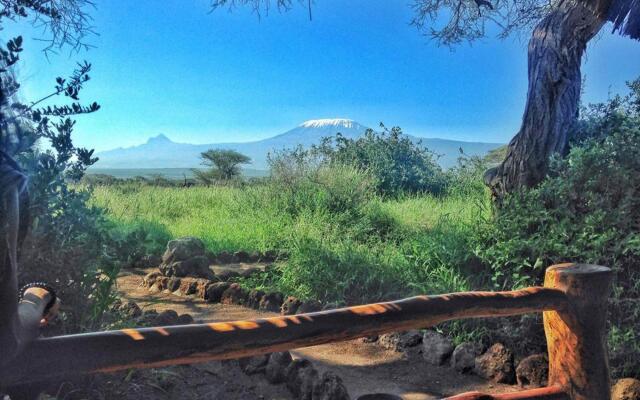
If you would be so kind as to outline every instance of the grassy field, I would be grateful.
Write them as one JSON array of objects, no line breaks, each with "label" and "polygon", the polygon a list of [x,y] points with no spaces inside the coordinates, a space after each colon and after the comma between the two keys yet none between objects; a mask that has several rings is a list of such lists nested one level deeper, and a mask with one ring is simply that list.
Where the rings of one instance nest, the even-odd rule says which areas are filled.
[{"label": "grassy field", "polygon": [[489,215],[485,195],[436,197],[424,195],[388,200],[365,193],[341,193],[335,198],[339,188],[314,187],[300,188],[290,193],[268,185],[255,185],[242,188],[219,187],[166,188],[149,186],[117,185],[94,187],[93,204],[106,208],[111,220],[123,227],[144,227],[159,244],[171,237],[196,236],[203,240],[210,251],[254,251],[277,250],[287,255],[279,265],[278,274],[249,284],[260,287],[274,287],[304,298],[314,298],[325,301],[354,303],[416,293],[464,290],[471,288],[469,265],[473,254],[468,234],[479,220]]},{"label": "grassy field", "polygon": [[[193,168],[100,168],[92,167],[87,170],[87,175],[101,175],[99,174],[109,175],[119,179],[135,178],[136,177],[152,178],[158,176],[172,180],[182,180],[185,178],[189,179],[194,177]],[[268,176],[269,171],[263,170],[246,168],[242,168],[242,175],[247,178]]]}]

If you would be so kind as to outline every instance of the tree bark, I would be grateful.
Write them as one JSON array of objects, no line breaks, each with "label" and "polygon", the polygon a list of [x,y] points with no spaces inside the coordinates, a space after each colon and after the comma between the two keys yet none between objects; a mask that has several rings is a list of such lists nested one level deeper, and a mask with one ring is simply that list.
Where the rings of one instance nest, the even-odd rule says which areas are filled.
[{"label": "tree bark", "polygon": [[[547,174],[550,156],[555,153],[564,154],[567,150],[570,131],[577,119],[581,87],[581,61],[587,44],[600,30],[606,21],[602,13],[595,11],[592,4],[579,0],[564,0],[535,27],[528,48],[528,70],[529,84],[526,104],[521,129],[509,143],[505,160],[498,166],[487,171],[485,175],[485,183],[491,187],[494,195],[499,198],[519,188],[533,187],[542,181]],[[600,5],[609,1],[603,0]]]}]

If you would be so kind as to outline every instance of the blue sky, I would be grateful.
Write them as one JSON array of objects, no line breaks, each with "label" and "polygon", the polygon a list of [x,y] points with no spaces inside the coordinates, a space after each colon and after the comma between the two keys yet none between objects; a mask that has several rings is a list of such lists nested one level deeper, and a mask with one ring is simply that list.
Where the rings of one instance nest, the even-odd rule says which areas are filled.
[{"label": "blue sky", "polygon": [[[408,24],[413,13],[407,2],[380,0],[316,0],[312,22],[302,6],[284,14],[274,11],[259,19],[247,10],[209,12],[208,0],[181,0],[147,1],[113,0],[98,2],[92,13],[97,36],[88,39],[96,48],[74,55],[65,50],[46,59],[42,54],[43,43],[28,39],[19,71],[27,101],[49,93],[56,75],[68,75],[76,61],[88,59],[95,67],[81,99],[100,102],[102,109],[95,114],[78,117],[75,143],[100,150],[143,143],[148,137],[163,133],[176,141],[202,143],[255,140],[281,133],[308,119],[343,117],[374,127],[381,121],[390,126],[398,125],[412,135],[476,141],[507,142],[519,128],[526,92],[526,35],[501,41],[492,36],[471,45],[464,44],[452,49],[439,47]],[[610,34],[607,27],[602,35],[590,45],[583,70],[586,77],[585,101],[598,101],[624,89],[624,82],[640,75],[640,43]],[[3,39],[25,30],[24,26],[10,26],[1,33]],[[29,29],[25,39],[42,37],[38,30]]]}]

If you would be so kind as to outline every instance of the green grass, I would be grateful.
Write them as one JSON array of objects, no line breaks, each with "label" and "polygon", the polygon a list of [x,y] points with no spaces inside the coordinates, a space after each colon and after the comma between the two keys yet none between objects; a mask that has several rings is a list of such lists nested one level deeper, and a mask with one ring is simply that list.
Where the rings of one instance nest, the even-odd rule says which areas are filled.
[{"label": "green grass", "polygon": [[215,252],[223,250],[268,250],[277,244],[279,234],[287,223],[286,216],[269,207],[266,200],[258,209],[253,202],[263,194],[259,188],[242,189],[226,187],[213,187],[169,188],[127,185],[128,186],[99,186],[93,189],[93,203],[106,209],[111,219],[118,224],[147,226],[151,229],[161,229],[167,232],[171,237],[194,236],[201,238],[210,250]]},{"label": "green grass", "polygon": [[98,186],[93,189],[93,203],[106,209],[111,220],[121,227],[141,226],[161,237],[195,236],[202,239],[210,251],[254,251],[277,250],[287,254],[273,274],[244,282],[250,286],[276,289],[305,298],[314,298],[322,301],[352,304],[420,293],[438,293],[471,289],[479,281],[474,278],[472,231],[480,219],[486,217],[489,211],[486,195],[437,197],[429,195],[416,195],[400,199],[386,200],[370,193],[367,178],[354,171],[339,171],[292,188],[275,185],[253,185],[242,187],[209,187],[171,188],[136,185]]},{"label": "green grass", "polygon": [[[185,177],[189,179],[194,177],[193,170],[192,168],[102,168],[90,167],[87,171],[87,175],[101,175],[99,174],[109,175],[119,179],[133,178],[139,176],[147,178],[152,178],[156,176],[161,176],[166,179],[182,181]],[[268,176],[268,171],[258,169],[242,168],[242,174],[245,178],[258,177],[263,177]]]}]

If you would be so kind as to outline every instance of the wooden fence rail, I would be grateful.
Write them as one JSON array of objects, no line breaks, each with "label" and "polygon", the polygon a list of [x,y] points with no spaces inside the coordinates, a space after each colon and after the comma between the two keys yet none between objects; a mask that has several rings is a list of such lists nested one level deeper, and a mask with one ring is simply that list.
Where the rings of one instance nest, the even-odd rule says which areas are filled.
[{"label": "wooden fence rail", "polygon": [[34,341],[8,369],[0,373],[0,386],[6,387],[79,374],[109,372],[132,368],[145,368],[237,358],[347,340],[365,336],[415,328],[425,328],[453,319],[508,316],[543,311],[550,363],[549,387],[495,396],[471,393],[456,396],[449,399],[538,399],[609,400],[609,374],[605,341],[605,307],[610,288],[611,270],[600,266],[577,264],[564,264],[547,268],[545,286],[505,292],[470,292],[431,296],[419,296],[397,301],[358,306],[307,314],[243,321],[123,330],[45,338]]}]

